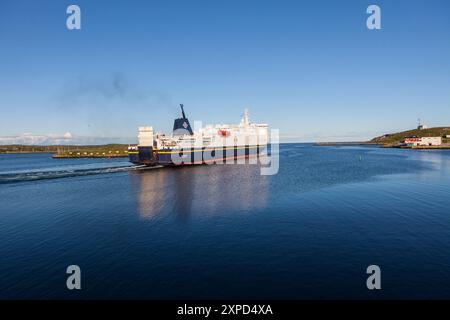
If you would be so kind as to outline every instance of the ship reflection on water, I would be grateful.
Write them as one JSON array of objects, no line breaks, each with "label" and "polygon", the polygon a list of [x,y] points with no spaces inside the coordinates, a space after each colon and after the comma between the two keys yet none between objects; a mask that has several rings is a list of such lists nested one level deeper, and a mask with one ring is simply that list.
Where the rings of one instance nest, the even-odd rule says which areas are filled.
[{"label": "ship reflection on water", "polygon": [[226,211],[233,212],[244,212],[262,208],[267,205],[268,183],[268,177],[260,175],[260,169],[258,165],[248,164],[220,164],[216,165],[205,165],[190,167],[164,168],[139,171],[130,174],[131,186],[137,197],[139,212],[140,216],[145,219],[155,219],[169,215],[175,216],[182,220],[187,220],[193,213],[204,216],[218,214]]}]

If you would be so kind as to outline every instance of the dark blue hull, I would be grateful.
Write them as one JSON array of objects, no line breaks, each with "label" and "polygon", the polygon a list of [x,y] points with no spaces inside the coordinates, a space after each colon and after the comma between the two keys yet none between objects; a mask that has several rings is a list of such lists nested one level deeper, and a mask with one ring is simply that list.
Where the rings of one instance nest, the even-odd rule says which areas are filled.
[{"label": "dark blue hull", "polygon": [[205,147],[199,148],[175,149],[154,149],[151,147],[145,147],[139,146],[137,151],[129,152],[129,156],[130,162],[139,165],[155,166],[160,165],[166,166],[204,164],[225,163],[230,163],[242,161],[243,159],[255,156],[267,151],[267,145],[258,146],[254,145],[252,146],[216,147],[215,148]]}]

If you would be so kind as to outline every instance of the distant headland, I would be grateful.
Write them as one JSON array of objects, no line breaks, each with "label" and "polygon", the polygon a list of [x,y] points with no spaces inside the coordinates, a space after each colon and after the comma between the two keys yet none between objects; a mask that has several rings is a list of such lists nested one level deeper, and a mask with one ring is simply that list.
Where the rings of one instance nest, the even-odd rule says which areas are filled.
[{"label": "distant headland", "polygon": [[51,153],[53,158],[107,158],[128,157],[128,145],[124,144],[107,144],[105,145],[33,145],[0,145],[0,154],[22,153]]},{"label": "distant headland", "polygon": [[323,146],[333,146],[366,145],[376,145],[387,148],[398,148],[421,149],[450,149],[450,127],[440,127],[428,128],[420,124],[416,129],[409,130],[396,133],[386,134],[374,138],[369,141],[355,142],[329,142],[317,143],[314,145]]},{"label": "distant headland", "polygon": [[450,127],[443,127],[427,128],[420,125],[418,128],[397,133],[383,135],[370,140],[369,143],[378,144],[384,147],[411,148],[414,149],[450,149]]}]

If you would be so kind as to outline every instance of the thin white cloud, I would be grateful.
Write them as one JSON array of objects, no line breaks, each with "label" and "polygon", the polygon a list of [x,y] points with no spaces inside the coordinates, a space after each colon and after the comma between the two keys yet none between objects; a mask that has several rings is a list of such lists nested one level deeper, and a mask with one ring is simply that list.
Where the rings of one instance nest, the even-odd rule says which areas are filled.
[{"label": "thin white cloud", "polygon": [[0,137],[0,144],[13,144],[36,145],[40,145],[61,144],[65,144],[70,143],[72,139],[72,134],[69,132],[65,132],[67,133],[61,135],[57,134],[43,134],[43,135],[28,133],[24,133],[16,136],[12,136]]},{"label": "thin white cloud", "polygon": [[24,145],[80,145],[116,143],[135,143],[136,138],[126,138],[104,137],[99,137],[79,136],[75,135],[70,132],[67,132],[63,134],[40,134],[24,133],[19,135],[13,136],[8,136],[0,137],[0,145],[20,144]]}]

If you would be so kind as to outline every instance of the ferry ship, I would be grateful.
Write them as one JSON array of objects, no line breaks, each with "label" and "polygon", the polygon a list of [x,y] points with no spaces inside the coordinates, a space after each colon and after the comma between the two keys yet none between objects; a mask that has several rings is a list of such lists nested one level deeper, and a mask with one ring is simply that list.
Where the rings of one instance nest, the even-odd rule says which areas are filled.
[{"label": "ferry ship", "polygon": [[257,156],[266,152],[269,141],[268,124],[250,123],[248,110],[245,111],[239,124],[224,124],[208,125],[193,131],[190,123],[184,112],[184,105],[180,104],[182,117],[174,120],[173,131],[170,136],[160,133],[155,133],[152,126],[139,127],[138,144],[128,148],[129,159],[133,164],[151,166],[166,166],[223,163],[237,162],[238,159]]}]

